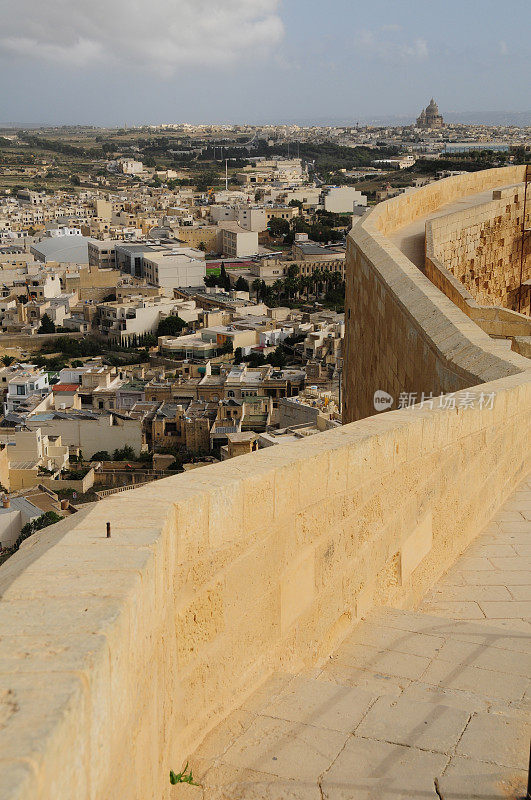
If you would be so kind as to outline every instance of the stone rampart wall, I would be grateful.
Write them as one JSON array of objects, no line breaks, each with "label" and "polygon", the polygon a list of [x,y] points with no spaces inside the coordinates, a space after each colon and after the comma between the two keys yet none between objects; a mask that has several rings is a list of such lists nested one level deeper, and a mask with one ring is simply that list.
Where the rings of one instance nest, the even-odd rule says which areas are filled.
[{"label": "stone rampart wall", "polygon": [[435,233],[432,220],[426,224],[425,257],[425,274],[435,286],[439,289],[489,336],[504,338],[524,337],[531,336],[531,319],[526,315],[529,311],[529,300],[531,293],[528,289],[522,289],[522,310],[527,313],[521,313],[496,305],[479,305],[468,290],[435,254],[434,239]]},{"label": "stone rampart wall", "polygon": [[346,337],[346,355],[344,420],[348,422],[374,414],[373,394],[380,389],[393,396],[395,409],[402,392],[415,397],[452,392],[529,369],[529,362],[519,354],[508,351],[505,344],[492,339],[445,295],[388,239],[387,235],[437,210],[438,205],[454,202],[460,197],[519,182],[524,167],[511,167],[451,177],[381,204],[353,225],[347,244]]},{"label": "stone rampart wall", "polygon": [[[432,383],[433,389],[474,385],[491,401],[470,408],[430,405],[386,413],[288,445],[282,445],[170,478],[108,499],[32,537],[0,568],[0,797],[4,800],[170,800],[169,769],[179,769],[207,731],[277,670],[295,670],[326,658],[354,623],[376,604],[411,608],[487,522],[529,470],[530,453],[531,377],[526,359],[491,340],[386,240],[380,228],[391,212],[383,204],[356,226],[349,240],[348,359],[344,375],[349,419],[356,404],[371,413],[372,399],[363,402],[363,381],[371,392],[375,379]],[[396,205],[391,227],[408,215]],[[479,184],[499,178],[476,173]],[[355,319],[362,311],[368,313],[362,328]],[[414,213],[423,213],[420,196]]]},{"label": "stone rampart wall", "polygon": [[[106,499],[96,507],[29,540],[0,570],[1,671],[0,796],[4,800],[60,800],[171,799],[168,770],[179,768],[208,729],[239,704],[275,670],[296,670],[325,658],[356,621],[377,603],[411,608],[484,525],[529,469],[529,415],[531,408],[531,384],[516,375],[483,387],[495,396],[494,408],[401,410],[330,431],[292,446],[281,445]],[[111,523],[111,539],[106,538],[106,522]]]},{"label": "stone rampart wall", "polygon": [[77,332],[69,333],[37,334],[34,335],[24,334],[0,334],[0,355],[6,354],[7,351],[17,348],[30,352],[37,352],[49,341],[66,337],[70,339],[82,338],[84,334]]},{"label": "stone rampart wall", "polygon": [[[492,201],[431,220],[427,224],[427,256],[429,242],[431,246],[431,256],[438,260],[471,295],[480,306],[499,306],[517,311],[520,282],[521,254],[521,232],[524,186],[520,185],[513,188],[494,192]],[[523,283],[531,277],[531,260],[529,256],[529,246],[525,246],[522,267]],[[531,217],[531,201],[526,214],[528,228]],[[529,292],[525,296],[525,312],[529,310]]]}]

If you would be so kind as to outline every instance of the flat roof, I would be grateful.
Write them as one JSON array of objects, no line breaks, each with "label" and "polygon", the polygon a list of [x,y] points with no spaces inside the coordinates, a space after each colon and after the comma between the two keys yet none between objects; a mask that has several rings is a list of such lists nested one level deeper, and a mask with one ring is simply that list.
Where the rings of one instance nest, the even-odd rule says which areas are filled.
[{"label": "flat roof", "polygon": [[88,264],[88,238],[81,236],[56,236],[31,245],[31,252],[37,253],[47,261]]}]

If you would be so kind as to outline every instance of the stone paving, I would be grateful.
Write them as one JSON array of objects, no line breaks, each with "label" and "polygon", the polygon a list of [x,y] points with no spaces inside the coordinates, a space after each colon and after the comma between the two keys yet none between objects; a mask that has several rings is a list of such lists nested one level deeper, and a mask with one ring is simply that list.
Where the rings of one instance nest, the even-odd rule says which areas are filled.
[{"label": "stone paving", "polygon": [[198,786],[175,786],[175,797],[206,800],[432,800],[492,800],[525,797],[531,728],[529,723],[531,658],[531,480],[514,494],[490,524],[432,590],[416,612],[381,608],[362,621],[323,666],[297,675],[277,674],[209,736],[190,761]]}]

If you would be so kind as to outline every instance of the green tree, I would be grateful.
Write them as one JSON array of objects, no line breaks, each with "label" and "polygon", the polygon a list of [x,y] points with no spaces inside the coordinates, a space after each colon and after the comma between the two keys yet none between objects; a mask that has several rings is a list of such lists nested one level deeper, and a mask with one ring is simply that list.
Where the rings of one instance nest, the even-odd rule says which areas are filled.
[{"label": "green tree", "polygon": [[105,450],[101,450],[103,451],[98,451],[94,453],[91,459],[91,461],[112,461],[111,456],[109,452]]},{"label": "green tree", "polygon": [[7,355],[4,355],[1,360],[4,366],[7,367],[11,365],[15,360],[15,358],[11,356]]},{"label": "green tree", "polygon": [[289,278],[295,278],[299,273],[299,268],[296,264],[292,264],[288,267],[287,274]]},{"label": "green tree", "polygon": [[271,217],[268,223],[268,230],[270,234],[273,238],[278,238],[286,235],[290,233],[290,227],[288,221],[279,217]]},{"label": "green tree", "polygon": [[196,187],[198,192],[204,192],[218,183],[219,179],[219,174],[211,170],[203,170],[199,175],[196,181]]},{"label": "green tree", "polygon": [[231,287],[230,280],[225,268],[224,264],[222,262],[220,269],[220,273],[218,285],[228,291]]},{"label": "green tree", "polygon": [[255,367],[262,366],[266,363],[266,359],[262,353],[251,353],[249,357],[246,359],[250,367]]},{"label": "green tree", "polygon": [[267,362],[273,366],[277,368],[285,368],[287,361],[285,352],[281,344],[275,350],[275,351],[267,356]]},{"label": "green tree", "polygon": [[37,531],[45,528],[63,519],[60,515],[53,511],[47,511],[36,519],[24,525],[14,545],[13,549],[14,551],[18,550],[23,541]]},{"label": "green tree", "polygon": [[179,334],[186,326],[186,322],[176,315],[171,315],[160,321],[157,331],[157,336],[174,336]]},{"label": "green tree", "polygon": [[118,461],[130,461],[135,460],[135,452],[131,446],[126,445],[122,448],[118,448],[114,450],[113,455],[113,460]]},{"label": "green tree", "polygon": [[46,312],[41,319],[41,324],[38,330],[38,334],[46,334],[55,333],[56,328],[52,320]]},{"label": "green tree", "polygon": [[249,286],[248,282],[243,276],[239,276],[237,280],[235,285],[235,289],[239,291],[249,291]]},{"label": "green tree", "polygon": [[218,286],[219,276],[213,273],[210,273],[205,275],[204,282],[207,287],[216,287]]},{"label": "green tree", "polygon": [[241,347],[237,347],[234,351],[234,363],[237,364],[241,363],[243,359],[243,352]]}]

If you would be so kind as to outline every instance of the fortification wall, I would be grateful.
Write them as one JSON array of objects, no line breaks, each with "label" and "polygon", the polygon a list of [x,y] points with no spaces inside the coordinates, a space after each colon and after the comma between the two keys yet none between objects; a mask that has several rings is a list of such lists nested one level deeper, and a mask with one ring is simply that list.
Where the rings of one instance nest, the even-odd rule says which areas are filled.
[{"label": "fortification wall", "polygon": [[[440,262],[471,295],[480,306],[501,306],[507,309],[518,310],[518,297],[520,282],[521,252],[521,232],[524,188],[521,184],[508,189],[495,191],[492,201],[431,220],[427,224],[427,245],[429,236],[432,256]],[[531,262],[528,246],[524,250],[522,277],[525,283],[531,276]],[[529,293],[525,292],[526,307],[521,309],[527,312],[529,307]],[[529,209],[526,214],[526,228],[530,225],[531,213]]]},{"label": "fortification wall", "polygon": [[[359,284],[349,279],[350,327],[358,304],[376,309],[364,322],[381,348],[383,367],[378,366],[379,350],[361,351],[351,337],[346,371],[349,411],[362,395],[352,376],[365,380],[400,372],[393,359],[403,356],[418,383],[431,363],[433,384],[490,381],[477,388],[493,400],[467,408],[433,405],[385,413],[288,445],[282,445],[161,481],[111,498],[31,538],[0,568],[0,797],[4,800],[139,800],[172,798],[167,771],[179,768],[210,727],[237,706],[275,670],[294,670],[325,658],[361,615],[378,603],[411,608],[485,524],[530,469],[531,382],[526,359],[494,343],[421,274],[389,246],[377,226],[367,229],[356,226],[349,245],[349,274],[363,276]],[[454,335],[464,342],[457,352],[444,348]],[[393,326],[395,341],[379,331],[385,321]]]},{"label": "fortification wall", "polygon": [[40,350],[44,344],[52,340],[64,338],[82,338],[84,334],[77,332],[71,333],[35,334],[36,335],[23,334],[0,334],[0,355],[5,355],[9,350],[18,349],[30,352],[36,352]]},{"label": "fortification wall", "polygon": [[461,197],[519,182],[525,167],[511,167],[451,177],[382,203],[354,225],[347,242],[346,333],[345,349],[348,366],[344,375],[345,394],[344,421],[349,422],[374,414],[373,394],[379,389],[393,396],[395,409],[401,393],[416,396],[454,392],[528,369],[530,364],[519,354],[508,351],[505,343],[493,340],[427,278],[386,236]]},{"label": "fortification wall", "polygon": [[[49,529],[25,544],[0,570],[1,673],[0,795],[3,799],[96,800],[171,798],[168,770],[179,768],[207,730],[262,683],[273,670],[294,670],[327,657],[338,641],[373,604],[411,607],[482,527],[528,470],[531,386],[516,375],[483,387],[496,395],[494,407],[458,412],[444,409],[402,410],[321,434],[290,447],[283,445],[179,476],[108,499],[73,520],[66,531]],[[111,524],[111,539],[106,538],[106,522]]]}]

